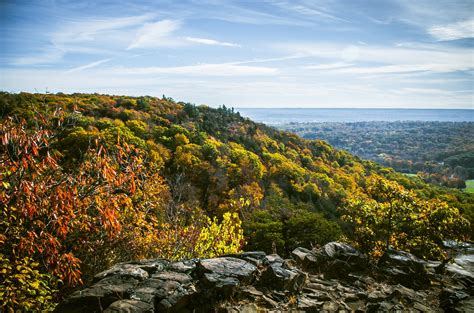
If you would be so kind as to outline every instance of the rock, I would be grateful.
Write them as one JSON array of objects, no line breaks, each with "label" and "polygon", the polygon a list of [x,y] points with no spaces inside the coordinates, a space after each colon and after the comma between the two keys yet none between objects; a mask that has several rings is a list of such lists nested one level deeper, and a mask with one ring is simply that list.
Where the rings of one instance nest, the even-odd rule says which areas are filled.
[{"label": "rock", "polygon": [[432,312],[432,309],[419,302],[416,302],[413,306],[413,308],[419,311],[420,312]]},{"label": "rock", "polygon": [[140,266],[133,264],[119,264],[107,270],[97,274],[93,277],[96,282],[107,277],[111,276],[132,277],[136,279],[141,281],[147,279],[149,276],[148,271],[143,270]]},{"label": "rock", "polygon": [[199,260],[194,259],[190,260],[187,260],[171,263],[168,268],[168,270],[177,272],[190,274],[195,270],[197,261]]},{"label": "rock", "polygon": [[293,258],[299,264],[304,265],[305,263],[306,257],[311,254],[311,251],[305,248],[299,247],[295,249],[291,252],[292,259]]},{"label": "rock", "polygon": [[127,264],[134,265],[135,265],[149,273],[150,275],[155,273],[161,271],[165,270],[169,265],[169,261],[161,259],[148,259],[144,260],[134,261]]},{"label": "rock", "polygon": [[261,251],[254,251],[250,252],[246,252],[238,254],[230,254],[225,256],[238,258],[246,261],[256,266],[261,266],[266,256],[265,252]]},{"label": "rock", "polygon": [[264,293],[256,289],[255,287],[251,286],[246,286],[241,289],[240,294],[244,296],[242,297],[249,298],[252,300],[254,300],[264,295]]},{"label": "rock", "polygon": [[[305,255],[304,260],[305,268],[312,273],[316,273],[320,272],[325,274],[325,278],[347,278],[349,273],[364,271],[368,269],[368,260],[367,256],[361,253],[349,245],[337,242],[331,242],[318,249],[312,250],[310,254]],[[299,250],[295,253],[301,255],[306,252],[302,250]]]},{"label": "rock", "polygon": [[444,310],[449,311],[454,311],[454,309],[457,303],[465,299],[469,298],[469,294],[465,292],[460,290],[456,290],[449,288],[444,288],[440,294],[439,298],[440,300],[440,305]]},{"label": "rock", "polygon": [[395,288],[394,289],[390,295],[391,298],[400,299],[412,299],[416,298],[417,295],[415,291],[409,288],[405,287],[401,285],[397,285],[393,287]]},{"label": "rock", "polygon": [[150,279],[141,283],[136,289],[132,297],[135,299],[150,303],[155,303],[158,310],[165,312],[176,312],[188,305],[196,293],[196,289],[190,276],[184,273],[168,272],[163,272],[156,274]]},{"label": "rock", "polygon": [[[284,311],[309,312],[474,312],[474,304],[470,259],[459,254],[453,266],[460,266],[464,272],[447,270],[438,274],[432,270],[437,264],[424,262],[405,252],[389,251],[377,267],[368,265],[367,258],[348,245],[339,243],[331,243],[319,249],[310,250],[301,248],[293,250],[293,260],[285,260],[276,254],[266,255],[262,252],[250,252],[217,258],[200,260],[196,259],[173,262],[157,259],[118,264],[111,268],[96,275],[95,283],[81,291],[74,292],[56,307],[56,312],[70,312],[74,313],[97,312],[276,312]],[[431,284],[417,282],[428,277],[435,282]],[[308,269],[312,274],[305,273],[302,269]],[[422,270],[429,268],[431,275]]]},{"label": "rock", "polygon": [[128,298],[135,286],[139,283],[138,280],[128,277],[109,277],[90,287],[83,290],[77,291],[72,294],[64,301],[59,304],[55,311],[56,312],[74,313],[77,312],[93,312],[95,311],[100,312],[114,302],[124,298]]},{"label": "rock", "polygon": [[367,304],[366,308],[366,312],[391,312],[395,311],[393,309],[394,305],[387,302],[382,302],[378,303],[371,303]]},{"label": "rock", "polygon": [[257,268],[256,266],[244,260],[233,257],[219,257],[221,258],[207,259],[200,260],[196,265],[195,276],[198,280],[196,285],[200,292],[200,297],[197,298],[196,306],[202,306],[204,311],[212,310],[213,305],[218,302],[221,302],[232,297],[236,294],[240,287],[248,285],[254,282],[256,278]]},{"label": "rock", "polygon": [[104,313],[152,313],[154,312],[154,308],[151,304],[135,300],[120,300],[111,304],[108,308],[104,310]]},{"label": "rock", "polygon": [[302,290],[306,282],[307,277],[305,273],[295,268],[289,266],[282,258],[277,255],[269,255],[264,259],[264,263],[268,266],[262,271],[259,284],[271,289],[283,290],[287,290],[291,292],[298,292]]},{"label": "rock", "polygon": [[400,284],[412,288],[420,289],[429,286],[430,282],[429,275],[425,268],[426,262],[423,261],[411,254],[403,251],[396,251],[389,249],[386,252],[379,262],[379,266],[382,272],[395,284]]},{"label": "rock", "polygon": [[178,282],[182,284],[187,283],[192,281],[192,277],[190,275],[183,273],[167,271],[163,272],[161,272],[152,276],[152,278],[154,278],[162,280],[169,280]]},{"label": "rock", "polygon": [[256,266],[244,260],[232,257],[220,257],[222,258],[206,259],[201,260],[197,264],[197,269],[198,273],[203,274],[212,285],[218,285],[220,279],[225,286],[230,282],[237,282],[236,285],[240,284],[245,285],[250,284],[255,278],[255,274],[257,270]]},{"label": "rock", "polygon": [[324,301],[320,301],[303,296],[299,296],[301,297],[298,297],[297,308],[304,311],[305,312],[320,312],[322,307],[324,303]]},{"label": "rock", "polygon": [[474,312],[474,297],[470,297],[464,300],[459,301],[455,306],[454,309],[455,312],[470,313]]},{"label": "rock", "polygon": [[370,302],[378,302],[376,303],[383,301],[386,297],[386,296],[383,292],[379,291],[373,291],[369,293],[367,299]]},{"label": "rock", "polygon": [[337,312],[339,308],[339,304],[335,302],[329,301],[327,302],[325,302],[322,307],[322,311],[329,312]]}]

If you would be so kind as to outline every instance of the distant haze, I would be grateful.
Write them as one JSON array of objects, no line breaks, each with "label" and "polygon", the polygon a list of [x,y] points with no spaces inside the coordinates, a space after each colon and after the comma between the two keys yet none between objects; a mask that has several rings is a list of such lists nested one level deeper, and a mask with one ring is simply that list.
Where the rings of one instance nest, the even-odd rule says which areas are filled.
[{"label": "distant haze", "polygon": [[189,0],[127,1],[22,1],[0,0],[0,90],[12,92],[80,92],[125,95],[164,95],[183,101],[216,106],[223,104],[234,107],[431,108],[474,108],[473,54],[474,50],[474,0],[384,0],[352,1],[348,0],[240,1]]},{"label": "distant haze", "polygon": [[474,122],[474,110],[433,109],[263,109],[265,108],[251,109],[236,109],[242,116],[247,117],[255,121],[271,125],[278,125],[292,123],[314,123],[337,122],[360,122],[383,121],[389,122],[398,121],[432,121],[455,122]]}]

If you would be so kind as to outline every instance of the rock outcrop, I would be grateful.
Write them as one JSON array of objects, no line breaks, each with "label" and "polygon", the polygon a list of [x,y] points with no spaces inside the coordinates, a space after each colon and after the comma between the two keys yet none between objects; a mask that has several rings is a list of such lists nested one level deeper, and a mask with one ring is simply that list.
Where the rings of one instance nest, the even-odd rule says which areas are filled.
[{"label": "rock outcrop", "polygon": [[378,265],[371,264],[367,257],[347,244],[332,242],[319,249],[296,248],[292,253],[292,259],[283,259],[277,255],[266,255],[262,252],[250,252],[210,259],[198,259],[174,262],[159,259],[119,264],[104,272],[97,274],[93,284],[84,290],[76,291],[58,305],[56,312],[220,312],[390,312],[394,311],[427,312],[474,312],[474,300],[473,249],[457,258],[440,273],[439,262],[425,262],[406,252],[389,251]]}]

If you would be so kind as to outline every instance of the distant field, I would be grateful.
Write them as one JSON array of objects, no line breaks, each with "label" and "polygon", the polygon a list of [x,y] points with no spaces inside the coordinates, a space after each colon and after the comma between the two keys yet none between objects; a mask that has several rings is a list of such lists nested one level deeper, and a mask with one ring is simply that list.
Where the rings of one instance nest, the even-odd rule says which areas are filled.
[{"label": "distant field", "polygon": [[466,189],[465,187],[464,191],[470,193],[474,193],[474,180],[466,180]]},{"label": "distant field", "polygon": [[418,174],[408,173],[404,173],[402,174],[408,177],[416,177],[417,175]]}]

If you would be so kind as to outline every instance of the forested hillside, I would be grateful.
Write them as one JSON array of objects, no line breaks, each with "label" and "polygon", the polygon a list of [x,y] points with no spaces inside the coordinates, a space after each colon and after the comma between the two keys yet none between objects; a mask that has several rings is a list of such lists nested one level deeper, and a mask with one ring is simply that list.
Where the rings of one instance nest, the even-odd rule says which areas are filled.
[{"label": "forested hillside", "polygon": [[468,220],[473,221],[474,196],[425,184],[419,179],[412,179],[369,161],[363,161],[347,152],[335,149],[323,141],[305,139],[246,119],[225,106],[217,109],[174,101],[170,98],[112,96],[93,94],[16,94],[0,93],[1,128],[0,211],[1,274],[6,278],[1,282],[0,302],[10,307],[51,309],[58,298],[80,284],[89,282],[93,274],[119,261],[156,257],[171,259],[215,256],[247,249],[258,249],[287,255],[294,247],[318,245],[337,239],[347,239],[377,260],[389,246],[409,251],[421,257],[443,259],[442,240],[466,240],[472,233]]},{"label": "forested hillside", "polygon": [[279,128],[293,132],[307,139],[316,139],[325,140],[335,147],[346,150],[364,159],[368,159],[393,168],[401,172],[419,174],[427,182],[450,187],[461,188],[466,187],[465,180],[474,178],[474,122],[444,122],[400,121],[398,122],[366,122],[344,123],[292,123],[279,126]]}]

